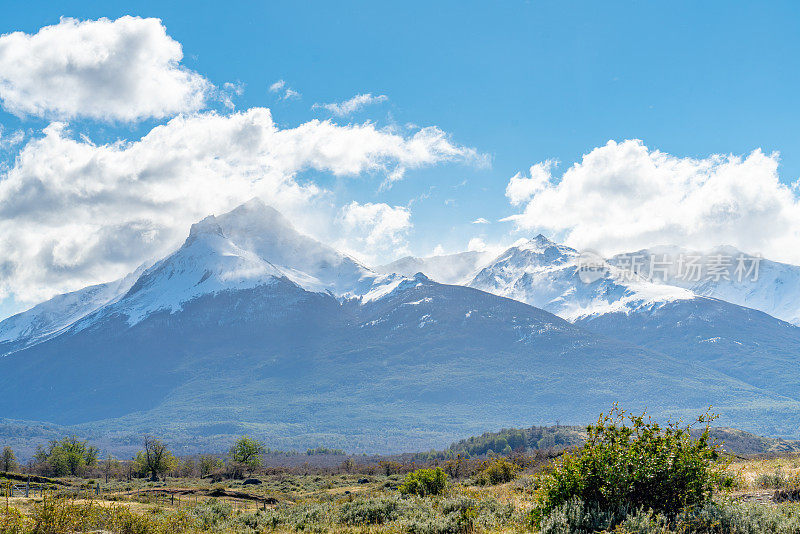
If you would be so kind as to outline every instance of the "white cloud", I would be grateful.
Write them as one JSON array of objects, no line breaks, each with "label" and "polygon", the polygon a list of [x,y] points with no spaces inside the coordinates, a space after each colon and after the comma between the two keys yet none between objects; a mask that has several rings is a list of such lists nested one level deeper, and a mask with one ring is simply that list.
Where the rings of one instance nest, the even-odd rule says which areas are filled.
[{"label": "white cloud", "polygon": [[290,88],[288,88],[285,92],[282,98],[284,100],[290,100],[297,99],[301,98],[301,94],[298,92]]},{"label": "white cloud", "polygon": [[412,225],[410,221],[411,213],[408,208],[400,206],[390,206],[384,203],[360,203],[353,201],[341,209],[338,220],[344,231],[343,238],[339,244],[341,248],[351,251],[362,259],[371,263],[378,257],[380,252],[395,254],[407,250],[406,236]]},{"label": "white cloud", "polygon": [[204,77],[180,65],[183,54],[181,45],[170,37],[159,19],[125,16],[113,21],[106,19],[83,21],[63,17],[58,24],[41,28],[35,35],[16,32],[0,36],[0,100],[5,109],[19,115],[32,115],[59,118],[87,117],[95,119],[133,121],[151,117],[160,118],[202,109],[213,87]]},{"label": "white cloud", "polygon": [[288,86],[285,80],[281,79],[270,85],[269,90],[270,92],[278,94],[278,98],[281,100],[292,100],[301,98],[302,95],[297,91]]},{"label": "white cloud", "polygon": [[800,250],[796,245],[800,236],[800,203],[792,188],[781,183],[778,174],[779,156],[756,150],[746,156],[714,155],[701,159],[681,158],[648,148],[638,139],[618,143],[610,140],[605,146],[596,148],[567,170],[560,179],[552,182],[541,173],[533,185],[522,182],[526,178],[512,177],[509,198],[513,203],[528,198],[522,213],[508,218],[523,229],[547,231],[560,234],[568,244],[578,248],[589,248],[611,253],[662,244],[673,244],[701,250],[722,244],[732,245],[745,251],[784,261],[800,262]]},{"label": "white cloud", "polygon": [[342,117],[348,116],[360,110],[369,105],[372,105],[387,101],[388,97],[384,95],[373,96],[370,92],[365,94],[359,94],[345,101],[337,103],[328,103],[324,104],[316,103],[311,108],[318,109],[324,109],[337,116]]},{"label": "white cloud", "polygon": [[484,240],[478,237],[476,237],[469,240],[467,248],[468,251],[478,251],[478,252],[486,250],[487,246]]},{"label": "white cloud", "polygon": [[5,150],[10,149],[20,144],[24,141],[25,135],[22,130],[17,130],[13,131],[10,135],[6,133],[4,127],[0,124],[0,150]]},{"label": "white cloud", "polygon": [[486,219],[482,217],[480,217],[472,221],[472,224],[489,224],[489,221]]},{"label": "white cloud", "polygon": [[[312,183],[298,184],[294,176],[307,169],[343,176],[390,173],[396,166],[411,168],[476,157],[474,150],[452,144],[439,129],[427,129],[405,136],[369,124],[340,126],[328,121],[314,120],[289,129],[277,128],[268,109],[255,108],[227,115],[211,112],[174,118],[136,141],[97,145],[84,138],[75,139],[63,123],[51,123],[40,137],[27,141],[10,169],[0,173],[0,300],[12,293],[18,301],[33,301],[123,275],[146,259],[165,255],[185,238],[190,224],[211,213],[221,213],[250,198],[259,197],[285,213],[300,229],[330,240],[335,238],[331,223],[336,213],[329,194]],[[349,204],[340,216],[357,245],[367,252],[398,241],[410,226],[408,209],[379,204]],[[318,220],[327,216],[327,225]]]},{"label": "white cloud", "polygon": [[527,201],[537,193],[545,189],[548,185],[551,179],[551,175],[552,169],[558,164],[553,160],[547,160],[544,162],[533,165],[530,169],[530,178],[526,178],[520,172],[511,178],[506,189],[506,196],[514,206],[519,205]]},{"label": "white cloud", "polygon": [[219,92],[218,97],[225,107],[231,110],[235,109],[234,97],[241,96],[244,92],[245,87],[243,83],[239,82],[234,83],[230,82],[223,83],[223,88]]}]

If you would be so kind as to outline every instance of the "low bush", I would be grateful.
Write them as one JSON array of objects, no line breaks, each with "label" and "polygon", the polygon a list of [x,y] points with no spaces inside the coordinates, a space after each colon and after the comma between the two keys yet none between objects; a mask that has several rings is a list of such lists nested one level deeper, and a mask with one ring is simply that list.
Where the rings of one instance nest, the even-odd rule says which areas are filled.
[{"label": "low bush", "polygon": [[502,504],[493,498],[477,499],[461,495],[443,499],[439,503],[434,499],[415,499],[412,505],[404,511],[404,518],[401,522],[403,532],[407,532],[415,534],[459,534],[475,532],[495,532],[498,527],[508,527],[514,524],[519,524],[519,518],[512,517],[515,511],[513,506],[508,504]]},{"label": "low bush", "polygon": [[422,496],[431,495],[439,495],[444,491],[447,481],[447,476],[445,472],[439,468],[433,469],[420,469],[407,474],[403,482],[398,489],[402,494],[413,494]]},{"label": "low bush", "polygon": [[755,487],[767,489],[782,489],[788,487],[789,482],[783,472],[780,468],[771,473],[763,473],[758,476],[755,481]]},{"label": "low bush", "polygon": [[544,534],[583,534],[612,531],[616,534],[797,534],[800,530],[800,513],[795,507],[782,507],[776,508],[753,503],[708,503],[682,512],[673,517],[643,509],[633,510],[624,508],[603,509],[595,505],[588,505],[577,499],[572,499],[554,510],[541,521],[539,533]]},{"label": "low bush", "polygon": [[478,474],[477,481],[480,485],[495,485],[509,482],[516,478],[519,468],[517,465],[503,458],[494,458],[488,462],[487,467]]},{"label": "low bush", "polygon": [[474,518],[468,515],[456,514],[450,514],[439,516],[431,516],[424,519],[415,519],[407,522],[404,530],[410,534],[460,534],[472,531]]},{"label": "low bush", "polygon": [[362,499],[346,503],[341,507],[338,518],[341,523],[352,525],[371,524],[381,524],[398,518],[398,511],[400,507],[400,503],[397,498],[391,497],[380,497],[382,498]]},{"label": "low bush", "polygon": [[551,509],[548,513],[536,520],[540,534],[578,534],[608,531],[628,517],[630,510],[625,507],[614,509],[603,508],[596,503],[585,503],[577,497],[573,497],[565,502]]},{"label": "low bush", "polygon": [[796,507],[783,507],[775,508],[754,503],[729,503],[723,504],[709,503],[680,515],[678,522],[678,526],[683,532],[717,534],[794,534],[800,532],[800,515]]}]

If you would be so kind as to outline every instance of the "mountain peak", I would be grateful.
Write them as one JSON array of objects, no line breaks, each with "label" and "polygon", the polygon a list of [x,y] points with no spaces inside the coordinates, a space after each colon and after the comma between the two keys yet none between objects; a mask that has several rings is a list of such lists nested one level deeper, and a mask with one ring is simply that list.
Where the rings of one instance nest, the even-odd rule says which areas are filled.
[{"label": "mountain peak", "polygon": [[196,223],[192,224],[189,234],[184,244],[184,247],[188,246],[195,242],[200,236],[224,236],[223,230],[219,223],[214,215],[210,215]]},{"label": "mountain peak", "polygon": [[267,205],[263,200],[258,197],[252,197],[251,199],[245,202],[233,210],[261,211],[265,209],[276,211],[272,207]]},{"label": "mountain peak", "polygon": [[221,235],[239,248],[277,267],[293,281],[309,291],[330,291],[338,295],[365,291],[376,275],[348,256],[297,230],[281,213],[258,198],[254,198],[228,212],[214,217],[208,217],[199,223],[204,229],[218,227]]},{"label": "mountain peak", "polygon": [[294,234],[298,233],[290,222],[276,209],[268,205],[258,198],[254,198],[217,217],[217,219],[222,227],[226,231],[226,235],[234,232],[251,234],[256,233],[287,233]]},{"label": "mountain peak", "polygon": [[297,233],[289,221],[285,219],[281,213],[258,198],[254,197],[230,211],[217,216],[209,215],[191,226],[186,245],[193,243],[199,236],[203,235],[229,237],[233,235],[255,235],[267,233],[292,234]]},{"label": "mountain peak", "polygon": [[530,240],[538,243],[550,245],[551,244],[556,244],[542,234],[540,233]]},{"label": "mountain peak", "polygon": [[532,238],[523,238],[514,243],[508,252],[513,252],[514,250],[528,254],[543,255],[547,257],[548,261],[555,260],[567,256],[571,256],[576,254],[575,250],[567,246],[558,244],[541,234],[539,234]]}]

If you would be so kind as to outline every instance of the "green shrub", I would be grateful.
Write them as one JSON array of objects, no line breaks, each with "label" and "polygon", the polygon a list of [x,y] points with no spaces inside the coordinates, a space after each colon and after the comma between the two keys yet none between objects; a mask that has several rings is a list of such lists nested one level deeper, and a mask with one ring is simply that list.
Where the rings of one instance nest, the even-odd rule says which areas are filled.
[{"label": "green shrub", "polygon": [[434,469],[420,469],[407,474],[403,482],[398,489],[402,494],[414,494],[422,496],[431,495],[438,495],[442,493],[446,486],[447,476],[442,469],[438,467]]},{"label": "green shrub", "polygon": [[234,513],[234,507],[228,502],[212,499],[194,507],[192,510],[193,515],[203,530],[210,530],[219,524],[229,519]]},{"label": "green shrub", "polygon": [[534,493],[540,488],[541,484],[541,476],[523,476],[516,479],[512,486],[515,491],[526,493]]},{"label": "green shrub", "polygon": [[[651,510],[673,516],[688,506],[702,505],[710,501],[717,476],[719,455],[714,445],[710,444],[708,423],[712,418],[707,414],[698,418],[698,422],[705,425],[705,431],[696,439],[689,437],[690,426],[683,427],[672,423],[663,428],[642,416],[628,415],[616,405],[609,415],[601,415],[596,425],[587,428],[588,438],[584,446],[575,453],[566,454],[554,470],[543,478],[539,504],[532,515],[534,524],[554,510],[568,503],[583,502],[588,509],[596,509],[606,513],[610,510],[639,509]],[[613,521],[623,519],[615,513]]]},{"label": "green shrub", "polygon": [[789,484],[787,479],[782,470],[780,468],[772,473],[763,473],[756,478],[755,485],[760,488],[771,489],[781,489],[787,487]]},{"label": "green shrub", "polygon": [[351,502],[345,503],[340,510],[338,518],[341,523],[353,525],[370,524],[381,524],[396,519],[398,515],[398,509],[400,504],[396,498],[384,498],[358,500]]},{"label": "green shrub", "polygon": [[755,503],[708,503],[682,512],[671,518],[649,510],[635,510],[625,507],[614,509],[603,509],[595,505],[587,505],[577,499],[573,499],[553,510],[541,520],[539,533],[544,534],[585,534],[612,531],[616,534],[795,534],[800,532],[800,512],[794,507],[773,507]]},{"label": "green shrub", "polygon": [[460,534],[472,531],[474,518],[471,515],[456,513],[440,516],[431,516],[423,520],[415,519],[408,522],[405,526],[405,530],[411,534]]},{"label": "green shrub", "polygon": [[729,503],[723,504],[710,503],[689,511],[680,516],[677,530],[694,533],[745,534],[792,534],[800,532],[800,516],[796,507],[773,507],[755,503]]},{"label": "green shrub", "polygon": [[594,503],[586,504],[575,496],[565,502],[553,508],[537,521],[540,534],[586,534],[610,530],[628,516],[628,508],[623,508],[615,510],[605,509]]},{"label": "green shrub", "polygon": [[509,482],[516,478],[519,468],[517,465],[503,458],[495,458],[488,462],[487,467],[480,472],[477,478],[478,483],[482,485],[495,485]]}]

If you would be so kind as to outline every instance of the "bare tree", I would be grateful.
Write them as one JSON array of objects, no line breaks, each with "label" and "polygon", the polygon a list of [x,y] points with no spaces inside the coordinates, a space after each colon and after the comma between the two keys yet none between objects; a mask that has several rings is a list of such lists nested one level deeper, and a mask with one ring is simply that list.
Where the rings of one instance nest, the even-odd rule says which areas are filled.
[{"label": "bare tree", "polygon": [[110,455],[103,461],[103,471],[105,478],[105,482],[108,483],[110,475],[117,473],[120,467],[120,462],[112,456]]}]

